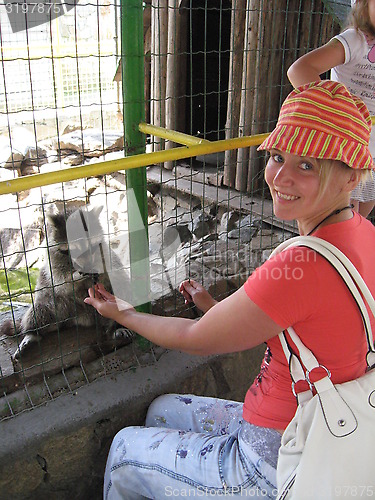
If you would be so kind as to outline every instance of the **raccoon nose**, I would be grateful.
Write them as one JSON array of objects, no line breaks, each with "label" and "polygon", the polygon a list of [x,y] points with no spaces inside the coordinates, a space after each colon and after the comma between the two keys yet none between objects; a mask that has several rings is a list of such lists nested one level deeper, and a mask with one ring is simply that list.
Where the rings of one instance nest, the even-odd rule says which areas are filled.
[{"label": "raccoon nose", "polygon": [[60,244],[58,248],[60,252],[67,255],[69,252],[69,248],[67,244]]}]

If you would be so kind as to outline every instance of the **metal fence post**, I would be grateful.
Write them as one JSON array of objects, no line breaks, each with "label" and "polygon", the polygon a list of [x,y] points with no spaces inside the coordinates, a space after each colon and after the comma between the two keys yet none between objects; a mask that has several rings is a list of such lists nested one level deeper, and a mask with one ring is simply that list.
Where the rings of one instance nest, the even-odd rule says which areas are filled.
[{"label": "metal fence post", "polygon": [[[125,156],[135,155],[145,152],[145,136],[138,130],[138,124],[144,120],[145,114],[144,89],[144,60],[143,37],[143,0],[121,0],[121,34],[122,38],[121,49],[122,76],[124,139]],[[128,212],[130,265],[133,295],[135,300],[139,304],[137,297],[147,297],[150,289],[149,250],[148,244],[147,213],[147,187],[146,168],[142,167],[126,172],[126,182],[128,195]],[[150,302],[147,302],[136,308],[145,312],[151,312]],[[140,227],[139,213],[142,220],[142,227]],[[135,196],[129,197],[130,189]]]}]

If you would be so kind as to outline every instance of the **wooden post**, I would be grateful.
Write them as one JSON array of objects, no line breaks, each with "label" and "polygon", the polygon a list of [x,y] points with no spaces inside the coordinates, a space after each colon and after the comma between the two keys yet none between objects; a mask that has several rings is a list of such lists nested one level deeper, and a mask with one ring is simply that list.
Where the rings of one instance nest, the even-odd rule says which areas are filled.
[{"label": "wooden post", "polygon": [[[177,30],[178,25],[177,21],[178,7],[178,0],[168,0],[168,32],[167,55],[166,89],[165,112],[165,116],[166,128],[172,130],[176,130],[176,122],[177,108],[176,104],[177,92],[177,80],[179,77],[177,69],[177,55],[176,51],[177,47],[177,41],[179,38],[179,34]],[[165,168],[172,170],[174,162],[170,161],[164,163]],[[171,149],[175,144],[168,140],[166,144],[166,149]]]},{"label": "wooden post", "polygon": [[[165,127],[165,105],[166,83],[167,40],[168,36],[167,28],[168,22],[168,0],[152,0],[151,31],[151,87],[151,122],[155,125]],[[159,150],[161,146],[161,140],[154,137],[153,150]]]},{"label": "wooden post", "polygon": [[177,118],[176,126],[178,131],[185,131],[186,119],[186,98],[187,72],[187,46],[188,14],[189,10],[183,1],[179,0],[179,12],[177,18],[177,32],[180,34],[177,40],[178,54],[178,63],[177,61],[178,75],[177,81],[178,89],[178,97],[176,105],[177,114]]},{"label": "wooden post", "polygon": [[[255,70],[257,57],[258,43],[260,0],[248,0],[247,5],[246,26],[243,61],[243,76],[242,83],[240,115],[239,132],[242,136],[251,134],[252,130],[253,107],[255,91]],[[249,167],[248,163],[249,157],[249,148],[243,148],[238,151],[235,184],[235,188],[240,191],[246,191]]]},{"label": "wooden post", "polygon": [[[319,38],[316,42],[317,47],[326,43],[334,36],[340,33],[341,29],[340,25],[330,16],[326,14],[320,14],[320,18],[316,21],[317,28],[313,31],[319,34]],[[322,11],[324,12],[325,8],[324,3]]]},{"label": "wooden post", "polygon": [[[239,132],[238,128],[239,124],[240,106],[243,63],[243,56],[245,29],[246,9],[246,0],[233,0],[232,5],[231,31],[229,72],[227,114],[225,137],[227,139],[238,136]],[[225,151],[224,173],[223,184],[229,187],[234,187],[235,183],[237,150]]]},{"label": "wooden post", "polygon": [[[289,0],[265,0],[261,1],[259,48],[257,62],[257,73],[256,94],[254,99],[253,126],[251,134],[271,131],[274,127],[278,116],[281,103],[280,99],[282,64],[283,57],[282,44],[286,28],[284,22]],[[251,192],[263,186],[263,180],[264,160],[253,147],[250,157],[247,184],[247,190]]]},{"label": "wooden post", "polygon": [[[266,66],[267,62],[264,58],[264,53],[265,37],[269,36],[269,31],[265,32],[265,28],[267,7],[267,3],[261,2],[258,7],[258,14],[256,35],[257,41],[254,52],[254,90],[251,131],[251,134],[257,134],[262,130],[262,126],[260,122],[262,113],[261,110],[265,105],[264,98],[264,89],[261,87],[266,87],[267,81],[263,80],[264,76],[262,67]],[[254,179],[259,169],[259,154],[256,147],[252,147],[249,154],[247,184],[247,191],[252,193],[258,184]]]},{"label": "wooden post", "polygon": [[[266,131],[271,131],[274,127],[277,121],[281,105],[284,99],[281,99],[281,84],[286,68],[284,68],[284,60],[285,50],[283,50],[286,33],[286,27],[285,23],[287,10],[290,0],[281,0],[277,1],[273,0],[271,26],[276,26],[279,22],[279,29],[274,29],[269,37],[271,41],[268,52],[268,69],[267,73],[269,80],[269,103],[266,116]],[[291,85],[289,90],[292,90]]]}]

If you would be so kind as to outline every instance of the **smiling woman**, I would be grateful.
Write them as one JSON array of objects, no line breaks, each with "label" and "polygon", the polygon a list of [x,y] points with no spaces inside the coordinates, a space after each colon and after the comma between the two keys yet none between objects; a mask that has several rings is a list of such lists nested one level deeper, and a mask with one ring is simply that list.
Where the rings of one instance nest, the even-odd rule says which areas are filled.
[{"label": "smiling woman", "polygon": [[[365,373],[367,348],[361,315],[346,286],[330,263],[307,247],[290,247],[283,252],[273,256],[250,276],[244,286],[217,304],[201,285],[192,280],[184,281],[179,289],[186,301],[192,301],[205,313],[198,321],[139,313],[129,304],[117,299],[99,283],[84,301],[106,317],[111,318],[159,345],[201,355],[241,351],[266,342],[267,347],[259,375],[247,392],[244,403],[187,395],[164,395],[156,399],[149,408],[145,427],[131,427],[121,430],[113,440],[106,467],[104,491],[104,499],[164,498],[172,493],[176,496],[243,496],[276,498],[276,471],[281,435],[293,418],[297,408],[296,393],[292,387],[288,364],[278,334],[290,326],[330,373],[334,384],[355,379]],[[282,106],[276,128],[259,148],[271,152],[264,175],[272,194],[275,215],[284,220],[297,219],[301,234],[314,234],[338,247],[359,269],[371,292],[375,294],[375,267],[372,262],[375,245],[375,229],[370,222],[350,209],[350,193],[359,180],[361,171],[374,168],[368,146],[371,124],[367,107],[340,83],[323,81],[298,88],[289,95]],[[335,461],[342,469],[351,459],[341,455]],[[292,350],[294,345],[286,334]]]},{"label": "smiling woman", "polygon": [[[338,216],[340,212],[334,207],[342,205],[343,209],[350,208],[348,200],[348,194],[359,182],[360,174],[339,161],[329,160],[324,161],[329,165],[321,165],[322,162],[308,157],[299,157],[290,153],[284,153],[277,150],[272,150],[265,171],[265,178],[272,196],[275,215],[283,220],[290,220],[297,219],[300,235],[311,234],[316,227],[321,224],[324,218]],[[335,178],[335,182],[330,182],[331,177]],[[351,214],[346,214],[347,218],[351,218]],[[322,170],[327,173],[322,175]]]},{"label": "smiling woman", "polygon": [[[266,168],[265,177],[273,198],[275,214],[280,218],[286,220],[298,219],[300,235],[310,234],[317,224],[331,214],[333,218],[330,222],[351,218],[351,214],[336,211],[349,205],[350,193],[359,183],[361,176],[360,171],[371,168],[372,160],[368,147],[371,120],[364,102],[350,94],[343,85],[325,81],[324,85],[315,83],[295,90],[288,96],[282,107],[276,128],[258,149],[271,151],[271,155]],[[330,103],[335,98],[335,107]]]}]

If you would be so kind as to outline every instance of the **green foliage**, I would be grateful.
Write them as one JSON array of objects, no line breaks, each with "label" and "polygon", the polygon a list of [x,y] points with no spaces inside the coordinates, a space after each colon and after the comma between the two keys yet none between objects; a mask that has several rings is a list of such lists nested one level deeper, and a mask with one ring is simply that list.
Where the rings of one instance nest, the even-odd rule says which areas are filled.
[{"label": "green foliage", "polygon": [[[18,269],[8,270],[5,272],[4,268],[0,270],[0,303],[11,301],[9,300],[20,302],[31,303],[31,292],[34,291],[39,271],[38,269],[30,268],[29,267],[28,272],[26,268],[22,268]],[[3,311],[10,309],[9,305],[1,304],[0,306],[0,310]]]},{"label": "green foliage", "polygon": [[137,334],[135,340],[136,345],[143,351],[145,352],[150,350],[150,348],[152,345],[152,343],[143,337]]}]

